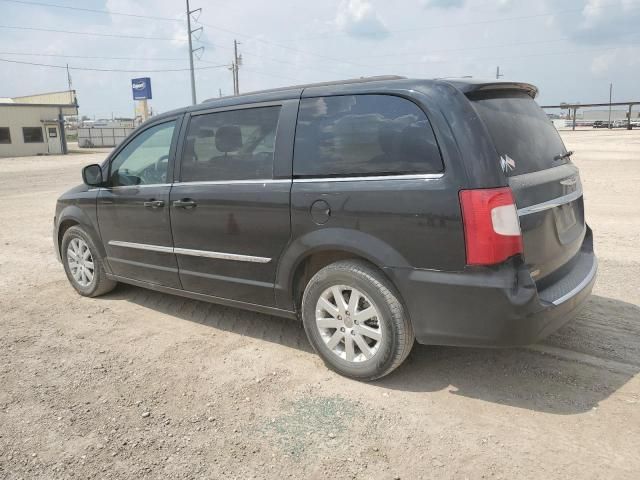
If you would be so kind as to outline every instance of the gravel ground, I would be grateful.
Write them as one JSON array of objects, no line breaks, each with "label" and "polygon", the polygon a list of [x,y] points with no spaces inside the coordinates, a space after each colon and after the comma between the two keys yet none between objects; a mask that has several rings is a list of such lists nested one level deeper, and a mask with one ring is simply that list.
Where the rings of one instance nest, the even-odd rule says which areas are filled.
[{"label": "gravel ground", "polygon": [[491,350],[416,346],[405,364],[389,377],[372,384],[357,383],[329,372],[312,352],[299,323],[166,295],[121,285],[112,293],[96,300],[79,297],[69,285],[52,251],[51,224],[56,196],[80,181],[80,167],[104,158],[105,153],[0,160],[0,463],[0,478],[338,478],[360,479],[467,478],[637,478],[640,471],[640,338],[640,131],[583,131],[562,133],[582,172],[588,221],[594,229],[600,264],[599,280],[588,306],[578,318],[543,343],[526,349]]}]

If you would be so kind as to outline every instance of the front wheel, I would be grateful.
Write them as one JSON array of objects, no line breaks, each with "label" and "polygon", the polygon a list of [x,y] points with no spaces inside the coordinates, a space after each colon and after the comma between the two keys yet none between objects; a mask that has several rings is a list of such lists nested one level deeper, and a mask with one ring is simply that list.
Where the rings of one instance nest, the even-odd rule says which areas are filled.
[{"label": "front wheel", "polygon": [[68,280],[78,293],[84,296],[93,297],[105,294],[114,289],[117,283],[107,278],[103,265],[103,261],[90,237],[78,226],[72,226],[64,234],[61,245],[61,257]]},{"label": "front wheel", "polygon": [[353,260],[336,262],[322,269],[312,277],[305,290],[302,303],[302,318],[309,341],[328,367],[345,376],[361,380],[374,380],[390,373],[401,364],[410,352],[414,342],[413,330],[399,296],[391,283],[376,269],[366,262]]}]

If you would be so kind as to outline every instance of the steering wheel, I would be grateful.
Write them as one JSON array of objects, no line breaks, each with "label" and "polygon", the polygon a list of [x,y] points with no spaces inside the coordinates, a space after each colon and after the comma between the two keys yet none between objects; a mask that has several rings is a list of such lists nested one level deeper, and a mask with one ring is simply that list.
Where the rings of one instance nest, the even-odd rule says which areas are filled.
[{"label": "steering wheel", "polygon": [[162,165],[163,163],[168,164],[168,160],[169,156],[167,155],[163,155],[155,162],[154,167],[154,175],[155,179],[161,181],[162,183],[166,182],[167,174],[167,170],[166,165],[164,166]]}]

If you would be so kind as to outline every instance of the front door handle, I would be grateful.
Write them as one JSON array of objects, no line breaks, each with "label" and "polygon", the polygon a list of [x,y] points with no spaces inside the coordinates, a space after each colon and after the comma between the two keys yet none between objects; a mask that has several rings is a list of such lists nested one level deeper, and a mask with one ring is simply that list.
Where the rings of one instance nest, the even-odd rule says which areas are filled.
[{"label": "front door handle", "polygon": [[197,204],[194,200],[188,199],[184,199],[180,200],[177,200],[173,202],[173,206],[176,208],[183,208],[188,209],[193,208],[197,206]]},{"label": "front door handle", "polygon": [[164,207],[164,203],[165,204],[163,200],[149,200],[151,201],[146,201],[143,203],[144,207],[151,208],[159,208]]}]

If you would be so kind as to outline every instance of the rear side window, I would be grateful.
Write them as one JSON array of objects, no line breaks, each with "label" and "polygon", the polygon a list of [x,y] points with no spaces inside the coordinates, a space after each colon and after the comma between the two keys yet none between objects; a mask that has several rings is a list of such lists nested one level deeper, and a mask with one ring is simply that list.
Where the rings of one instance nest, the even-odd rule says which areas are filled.
[{"label": "rear side window", "polygon": [[524,93],[509,93],[511,94],[494,95],[473,99],[472,104],[488,129],[496,149],[501,158],[497,159],[506,176],[514,176],[539,171],[567,163],[568,159],[554,160],[556,156],[566,153],[566,149],[557,131],[550,120],[544,112],[530,96]]},{"label": "rear side window", "polygon": [[440,152],[431,126],[424,112],[415,104],[407,99],[388,95],[352,95],[302,99],[300,104],[294,150],[294,177],[357,176],[441,172],[443,168]]},{"label": "rear side window", "polygon": [[272,179],[273,171],[276,133],[280,110],[280,106],[253,108],[199,115],[191,118],[183,150],[181,168],[181,182]]}]

